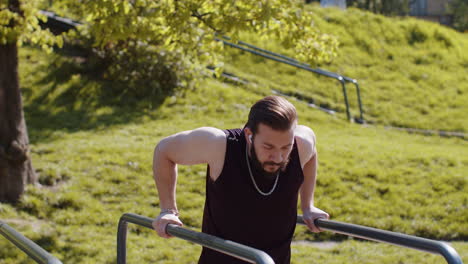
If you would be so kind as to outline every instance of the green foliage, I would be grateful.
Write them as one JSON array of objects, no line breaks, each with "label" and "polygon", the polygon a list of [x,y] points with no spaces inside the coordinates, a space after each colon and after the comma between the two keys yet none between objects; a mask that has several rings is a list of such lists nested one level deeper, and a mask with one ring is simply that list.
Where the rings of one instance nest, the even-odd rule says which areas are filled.
[{"label": "green foliage", "polygon": [[[314,62],[329,61],[335,57],[338,43],[331,35],[320,33],[312,22],[312,15],[304,10],[302,1],[292,0],[256,1],[229,1],[225,0],[207,1],[186,0],[182,1],[117,1],[94,1],[68,2],[59,1],[49,8],[65,15],[69,14],[85,24],[79,28],[79,38],[88,40],[81,43],[93,43],[93,53],[99,57],[97,67],[105,78],[115,81],[122,81],[123,92],[128,95],[129,90],[141,95],[165,93],[170,95],[175,87],[191,87],[204,75],[209,74],[205,67],[209,65],[222,69],[222,43],[215,41],[215,35],[230,35],[235,41],[241,31],[253,32],[262,36],[276,37],[284,47],[294,49],[298,59]],[[118,86],[112,89],[119,90]]]},{"label": "green foliage", "polygon": [[453,17],[453,27],[458,30],[462,32],[466,32],[468,29],[468,1],[466,0],[454,0],[449,3],[449,12]]},{"label": "green foliage", "polygon": [[180,52],[194,60],[208,61],[214,52],[219,51],[220,45],[213,41],[214,33],[225,34],[236,38],[241,31],[253,31],[262,35],[266,34],[277,36],[285,46],[294,48],[297,54],[302,56],[309,61],[326,61],[332,58],[336,49],[336,43],[335,39],[325,34],[319,34],[318,30],[311,23],[311,14],[304,11],[302,1],[277,0],[273,1],[238,1],[234,2],[225,0],[209,1],[194,1],[190,0],[182,1],[103,1],[88,1],[78,4],[90,27],[90,31],[95,40],[97,45],[102,46],[115,42],[136,39],[145,43],[161,46],[171,52]]},{"label": "green foliage", "polygon": [[426,31],[419,26],[418,24],[413,24],[415,25],[410,25],[408,29],[408,43],[412,45],[419,43],[424,43],[429,37]]},{"label": "green foliage", "polygon": [[8,43],[17,43],[20,45],[25,42],[30,42],[39,45],[44,49],[50,52],[53,45],[62,46],[63,42],[62,38],[59,36],[54,36],[49,30],[42,30],[39,24],[40,21],[45,22],[47,17],[39,14],[37,7],[40,0],[20,1],[20,7],[13,6],[13,1],[5,0],[0,0],[0,44],[4,45]]},{"label": "green foliage", "polygon": [[185,55],[175,52],[165,52],[154,46],[150,46],[138,41],[128,40],[130,41],[116,43],[115,45],[108,45],[104,48],[98,51],[98,58],[91,59],[87,61],[93,64],[94,74],[101,78],[115,83],[112,93],[117,96],[127,96],[134,99],[142,99],[146,97],[154,98],[156,96],[170,95],[177,88],[185,88],[192,87],[194,83],[191,81],[197,78],[195,74],[200,72],[202,69],[195,70],[194,66],[184,63]]}]

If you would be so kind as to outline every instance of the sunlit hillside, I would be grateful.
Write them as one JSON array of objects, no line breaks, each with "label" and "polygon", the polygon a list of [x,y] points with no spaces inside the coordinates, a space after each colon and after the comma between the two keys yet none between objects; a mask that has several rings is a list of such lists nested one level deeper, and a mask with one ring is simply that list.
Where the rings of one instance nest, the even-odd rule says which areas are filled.
[{"label": "sunlit hillside", "polygon": [[[274,90],[302,95],[338,112],[333,116],[309,106],[307,102],[293,97],[288,97],[297,107],[300,123],[313,127],[318,139],[319,167],[315,204],[329,213],[334,220],[363,225],[434,239],[449,241],[461,256],[464,262],[468,262],[468,229],[467,192],[468,144],[466,139],[426,136],[386,129],[383,125],[467,132],[468,57],[466,36],[438,25],[412,19],[391,19],[352,9],[345,11],[311,8],[317,15],[316,24],[324,31],[338,35],[342,44],[338,56],[333,62],[319,66],[357,79],[361,85],[366,120],[376,126],[364,126],[346,121],[340,85],[336,82],[227,48],[225,69],[250,82],[243,84],[222,78],[218,79],[208,77],[194,89],[164,97],[153,95],[141,100],[115,95],[112,82],[91,76],[82,58],[68,57],[57,53],[47,54],[33,47],[21,47],[20,52],[20,73],[26,120],[29,130],[33,165],[39,174],[41,186],[29,186],[22,200],[16,204],[0,204],[0,218],[66,263],[115,263],[117,222],[123,213],[130,212],[156,218],[160,209],[151,169],[153,149],[159,140],[173,133],[202,126],[231,128],[244,126],[251,104]],[[292,263],[445,263],[442,257],[408,249],[350,239],[328,232],[315,235],[298,226],[292,251]],[[129,225],[127,263],[196,263],[201,247],[177,239],[160,239],[150,230]],[[182,220],[188,228],[200,230],[204,202],[205,166],[179,166],[177,198]],[[0,236],[0,264],[31,263],[24,253]],[[280,49],[274,40],[264,40],[245,34],[243,40],[289,55],[288,50]],[[311,241],[333,242],[331,247],[316,247]],[[353,116],[357,113],[353,103]]]}]

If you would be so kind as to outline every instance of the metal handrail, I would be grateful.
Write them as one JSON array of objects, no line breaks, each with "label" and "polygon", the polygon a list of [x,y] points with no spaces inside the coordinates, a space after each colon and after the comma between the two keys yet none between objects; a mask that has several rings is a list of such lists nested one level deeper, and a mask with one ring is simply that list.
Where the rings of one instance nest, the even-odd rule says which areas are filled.
[{"label": "metal handrail", "polygon": [[43,264],[62,264],[62,262],[53,256],[41,247],[5,223],[0,220],[0,234],[2,235],[24,252],[30,257],[38,263]]},{"label": "metal handrail", "polygon": [[[248,48],[229,42],[230,38],[223,36],[221,40],[217,36],[214,40],[221,41],[226,45],[246,51],[272,60],[293,66],[318,74],[338,80],[341,83],[346,107],[346,111],[348,120],[352,120],[349,109],[349,105],[346,86],[345,82],[350,82],[355,84],[360,114],[360,118],[356,120],[359,124],[364,122],[361,98],[360,95],[360,89],[357,80],[331,72],[318,68],[314,69],[310,67],[310,65],[302,63],[294,59],[281,54],[269,51],[241,41],[238,41],[239,44],[249,47]],[[40,10],[40,14],[47,16],[48,20],[47,24],[51,26],[59,27],[61,31],[67,31],[75,28],[81,24],[79,22],[66,18],[61,17],[52,12]]]},{"label": "metal handrail", "polygon": [[[169,224],[166,228],[166,232],[171,235],[203,246],[234,257],[241,259],[250,263],[267,264],[274,264],[274,262],[268,254],[260,250],[249,247],[232,241],[226,240],[210,235],[183,228],[177,225]],[[126,213],[121,216],[118,224],[117,245],[117,264],[126,264],[126,247],[127,225],[128,222],[152,229],[152,221],[155,219],[131,213]]]},{"label": "metal handrail", "polygon": [[[292,58],[285,55],[270,51],[245,42],[238,40],[240,41],[236,41],[241,45],[243,45],[255,50],[271,55],[277,57],[296,63],[309,67],[314,72],[318,74],[325,75],[325,76],[330,75],[329,77],[334,78],[338,78],[340,75],[346,81],[354,84],[357,85],[357,80],[350,77],[349,77],[325,70],[324,69],[316,68],[315,69],[310,67],[310,64],[304,63]],[[223,39],[227,40],[231,40],[232,39],[226,36],[222,36]]]},{"label": "metal handrail", "polygon": [[[462,260],[455,249],[443,242],[394,232],[387,231],[369,227],[346,223],[323,219],[316,219],[314,222],[320,229],[363,239],[368,240],[392,244],[435,254],[442,255],[449,264],[463,264]],[[305,225],[305,223],[302,216],[297,216],[297,223],[300,224]]]},{"label": "metal handrail", "polygon": [[59,27],[61,31],[67,31],[75,29],[77,29],[75,28],[82,25],[81,23],[77,21],[73,21],[73,20],[68,18],[57,16],[54,12],[43,10],[39,10],[40,14],[45,16],[49,19],[45,23],[45,24],[50,23],[50,26],[57,27]]},{"label": "metal handrail", "polygon": [[330,78],[338,80],[342,86],[345,105],[346,105],[346,111],[348,120],[351,120],[351,117],[349,109],[349,105],[346,86],[345,82],[349,82],[355,85],[356,89],[357,98],[359,107],[360,117],[357,121],[360,123],[364,123],[362,104],[360,93],[360,88],[358,83],[355,79],[341,75],[318,68],[311,68],[309,64],[302,63],[294,59],[287,56],[270,51],[242,41],[237,41],[237,44],[227,41],[231,38],[224,36],[221,38],[214,38],[217,40],[230,47],[236,48],[262,57],[292,66],[317,74]]}]

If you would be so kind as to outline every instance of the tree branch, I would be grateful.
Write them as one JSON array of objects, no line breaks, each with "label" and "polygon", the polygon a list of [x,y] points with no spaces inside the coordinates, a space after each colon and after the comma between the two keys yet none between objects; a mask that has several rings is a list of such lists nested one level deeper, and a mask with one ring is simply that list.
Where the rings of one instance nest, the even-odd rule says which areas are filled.
[{"label": "tree branch", "polygon": [[204,16],[211,14],[209,13],[199,14],[198,11],[194,10],[196,11],[192,11],[192,16],[198,19],[202,22],[207,26],[217,33],[220,33],[221,31],[209,23],[204,19]]}]

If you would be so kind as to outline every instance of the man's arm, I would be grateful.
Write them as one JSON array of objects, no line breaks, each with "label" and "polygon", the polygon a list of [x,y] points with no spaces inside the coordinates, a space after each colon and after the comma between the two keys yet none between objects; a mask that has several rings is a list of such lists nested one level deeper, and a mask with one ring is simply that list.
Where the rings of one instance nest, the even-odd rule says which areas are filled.
[{"label": "man's arm", "polygon": [[170,237],[165,231],[165,228],[168,223],[183,225],[178,218],[178,212],[176,200],[177,164],[186,165],[191,165],[205,163],[209,164],[211,169],[219,169],[218,167],[223,165],[224,158],[226,147],[226,137],[223,131],[215,128],[205,127],[193,130],[181,132],[165,138],[159,142],[154,151],[153,164],[153,174],[159,195],[161,212],[159,216],[153,223],[153,227],[161,237]]},{"label": "man's arm", "polygon": [[296,132],[298,141],[298,145],[304,177],[304,181],[300,189],[301,207],[303,214],[304,221],[312,232],[320,232],[321,230],[314,224],[314,220],[318,218],[324,218],[328,219],[329,215],[325,212],[314,206],[314,195],[316,180],[318,161],[318,156],[315,145],[316,145],[316,140],[314,132],[310,128],[303,126],[299,126]]}]

